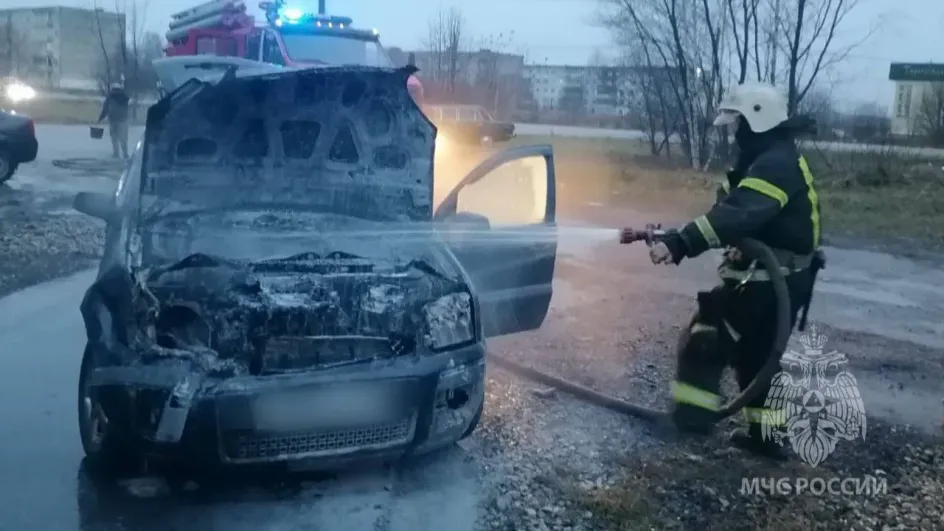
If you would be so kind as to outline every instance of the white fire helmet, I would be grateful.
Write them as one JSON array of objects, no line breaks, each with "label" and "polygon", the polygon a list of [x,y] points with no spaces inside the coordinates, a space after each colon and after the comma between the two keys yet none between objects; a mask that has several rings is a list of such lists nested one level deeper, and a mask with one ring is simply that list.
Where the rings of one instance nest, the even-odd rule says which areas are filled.
[{"label": "white fire helmet", "polygon": [[743,116],[752,131],[756,133],[761,133],[771,130],[788,119],[786,98],[773,86],[761,83],[745,83],[729,89],[718,106],[719,114],[714,121],[714,126],[719,126],[735,124],[739,116]]}]

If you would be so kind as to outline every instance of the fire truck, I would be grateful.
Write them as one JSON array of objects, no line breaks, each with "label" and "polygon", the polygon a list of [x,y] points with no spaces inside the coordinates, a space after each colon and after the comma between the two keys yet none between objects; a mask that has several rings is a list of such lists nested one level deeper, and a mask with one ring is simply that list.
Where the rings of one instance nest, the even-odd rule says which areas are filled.
[{"label": "fire truck", "polygon": [[[325,0],[318,0],[317,14],[298,6],[286,5],[284,0],[265,1],[258,4],[265,14],[266,22],[259,24],[247,11],[245,2],[240,0],[212,0],[173,15],[166,36],[168,45],[164,52],[168,56],[215,55],[238,57],[288,67],[302,67],[318,65],[355,65],[389,67],[394,66],[380,43],[378,31],[353,28],[351,18],[326,15]],[[408,88],[418,104],[422,102],[423,87],[414,75],[408,79]]]}]

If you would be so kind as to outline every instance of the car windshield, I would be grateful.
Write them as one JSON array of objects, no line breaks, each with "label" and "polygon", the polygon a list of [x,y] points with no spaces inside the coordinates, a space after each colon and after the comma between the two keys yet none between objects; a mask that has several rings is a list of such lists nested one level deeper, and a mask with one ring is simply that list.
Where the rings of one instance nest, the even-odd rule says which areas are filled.
[{"label": "car windshield", "polygon": [[282,39],[290,60],[300,63],[308,63],[338,65],[353,65],[383,67],[389,67],[393,65],[378,41],[340,34],[294,33],[282,33]]},{"label": "car windshield", "polygon": [[365,258],[374,262],[400,263],[413,260],[427,260],[436,238],[429,223],[409,222],[401,225],[370,221],[352,217],[328,214],[266,210],[216,210],[212,211],[181,212],[154,217],[140,227],[146,262],[173,263],[196,253],[200,253],[238,262],[253,262],[282,258],[304,253],[314,253],[320,256],[338,252]]}]

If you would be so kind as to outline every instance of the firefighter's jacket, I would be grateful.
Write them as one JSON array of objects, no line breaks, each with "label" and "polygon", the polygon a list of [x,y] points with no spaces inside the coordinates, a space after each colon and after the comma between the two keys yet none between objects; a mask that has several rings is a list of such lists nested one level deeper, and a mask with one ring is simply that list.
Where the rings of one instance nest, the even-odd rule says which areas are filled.
[{"label": "firefighter's jacket", "polygon": [[[773,140],[752,159],[746,170],[729,172],[724,193],[719,194],[719,200],[708,213],[695,219],[679,231],[685,245],[685,255],[690,258],[701,254],[709,249],[727,247],[735,244],[742,238],[756,239],[771,247],[779,257],[783,255],[811,256],[820,244],[820,215],[819,202],[812,174],[804,157],[800,156],[792,138],[784,137]],[[803,269],[805,264],[796,264],[796,269]]]}]

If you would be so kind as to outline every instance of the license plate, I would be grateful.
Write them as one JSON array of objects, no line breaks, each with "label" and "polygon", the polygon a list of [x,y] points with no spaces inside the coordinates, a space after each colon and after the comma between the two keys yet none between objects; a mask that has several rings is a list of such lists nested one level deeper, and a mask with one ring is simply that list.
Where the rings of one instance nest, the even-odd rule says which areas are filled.
[{"label": "license plate", "polygon": [[374,385],[347,385],[334,387],[291,391],[260,396],[254,402],[254,420],[257,429],[277,431],[312,430],[369,424],[386,421],[396,418],[401,397],[388,386]]}]

